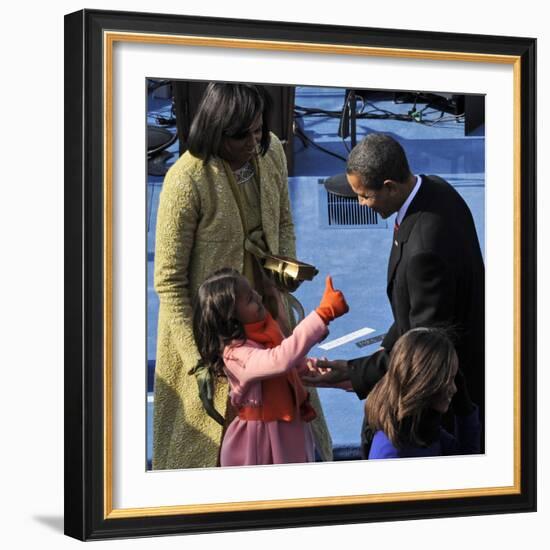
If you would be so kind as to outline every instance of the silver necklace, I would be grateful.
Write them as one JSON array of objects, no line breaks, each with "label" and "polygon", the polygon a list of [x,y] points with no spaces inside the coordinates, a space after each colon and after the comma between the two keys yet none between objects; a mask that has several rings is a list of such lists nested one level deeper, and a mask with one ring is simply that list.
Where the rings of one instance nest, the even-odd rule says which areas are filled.
[{"label": "silver necklace", "polygon": [[237,184],[243,184],[251,180],[254,176],[254,169],[251,163],[249,161],[234,172],[234,174]]}]

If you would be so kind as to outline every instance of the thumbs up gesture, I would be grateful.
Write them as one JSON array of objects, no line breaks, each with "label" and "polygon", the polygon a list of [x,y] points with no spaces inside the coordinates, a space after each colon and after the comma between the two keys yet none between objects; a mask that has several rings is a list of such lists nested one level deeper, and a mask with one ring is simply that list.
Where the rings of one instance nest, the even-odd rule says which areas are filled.
[{"label": "thumbs up gesture", "polygon": [[327,325],[334,319],[343,315],[349,311],[348,305],[342,292],[334,289],[331,276],[329,275],[326,279],[326,284],[324,293],[319,306],[316,310],[318,314]]}]

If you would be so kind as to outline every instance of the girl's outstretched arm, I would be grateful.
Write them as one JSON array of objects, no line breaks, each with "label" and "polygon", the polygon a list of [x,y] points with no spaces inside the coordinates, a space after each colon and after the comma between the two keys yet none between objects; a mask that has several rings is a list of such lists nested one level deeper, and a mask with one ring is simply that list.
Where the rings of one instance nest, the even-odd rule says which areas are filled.
[{"label": "girl's outstretched arm", "polygon": [[307,354],[313,346],[325,337],[327,330],[325,323],[316,312],[312,312],[301,322],[295,328],[292,334],[283,340],[281,344],[271,349],[260,348],[249,340],[243,345],[228,346],[224,351],[224,359],[226,368],[244,384],[280,375],[302,364]]}]

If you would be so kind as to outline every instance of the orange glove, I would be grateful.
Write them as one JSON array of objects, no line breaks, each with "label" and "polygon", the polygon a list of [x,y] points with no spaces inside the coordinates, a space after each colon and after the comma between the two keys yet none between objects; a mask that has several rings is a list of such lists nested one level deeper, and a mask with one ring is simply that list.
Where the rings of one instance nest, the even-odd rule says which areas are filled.
[{"label": "orange glove", "polygon": [[331,276],[329,275],[326,279],[326,285],[323,297],[318,308],[315,310],[325,323],[328,325],[330,321],[347,313],[349,309],[344,296],[342,292],[334,289]]}]

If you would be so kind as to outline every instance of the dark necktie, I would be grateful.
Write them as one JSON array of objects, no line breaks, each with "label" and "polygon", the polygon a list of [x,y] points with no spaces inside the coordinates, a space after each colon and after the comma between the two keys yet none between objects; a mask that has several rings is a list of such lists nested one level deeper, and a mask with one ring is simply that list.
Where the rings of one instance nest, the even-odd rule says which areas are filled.
[{"label": "dark necktie", "polygon": [[399,229],[399,225],[396,221],[394,224],[393,237],[394,244],[397,246],[397,234]]}]

